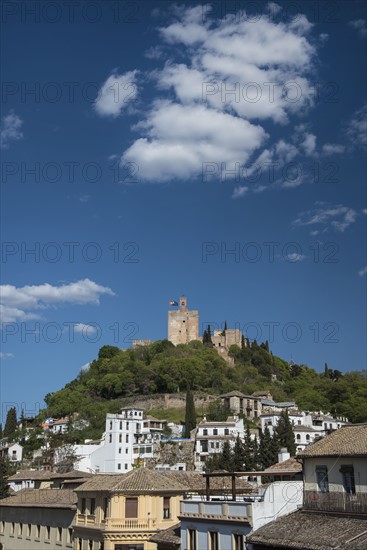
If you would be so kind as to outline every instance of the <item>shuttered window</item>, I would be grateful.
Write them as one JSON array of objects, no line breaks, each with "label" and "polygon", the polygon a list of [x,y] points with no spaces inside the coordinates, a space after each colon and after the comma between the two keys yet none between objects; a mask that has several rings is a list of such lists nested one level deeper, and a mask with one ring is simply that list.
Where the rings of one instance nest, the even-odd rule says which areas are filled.
[{"label": "shuttered window", "polygon": [[126,498],[125,505],[125,517],[128,518],[137,518],[138,516],[138,498]]}]

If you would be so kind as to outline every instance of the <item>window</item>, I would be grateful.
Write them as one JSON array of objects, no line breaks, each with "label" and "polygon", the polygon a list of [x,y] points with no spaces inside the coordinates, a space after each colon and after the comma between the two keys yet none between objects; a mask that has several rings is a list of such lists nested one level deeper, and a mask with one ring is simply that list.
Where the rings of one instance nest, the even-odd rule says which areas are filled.
[{"label": "window", "polygon": [[306,441],[309,441],[310,439],[310,435],[308,434],[306,434]]},{"label": "window", "polygon": [[244,539],[243,535],[239,534],[234,534],[233,537],[233,542],[234,542],[233,546],[233,550],[244,550]]},{"label": "window", "polygon": [[129,450],[127,447],[125,450],[125,454],[128,454]]},{"label": "window", "polygon": [[88,548],[89,550],[93,550],[93,541],[91,540],[89,540]]},{"label": "window", "polygon": [[126,430],[129,430],[129,422],[126,422]]},{"label": "window", "polygon": [[229,435],[229,430],[227,427],[224,431],[224,435]]},{"label": "window", "polygon": [[298,442],[299,441],[300,441],[301,438],[300,434],[297,434],[296,438]]},{"label": "window", "polygon": [[138,516],[138,498],[134,497],[127,497],[125,501],[125,518],[137,518]]},{"label": "window", "polygon": [[218,430],[217,429],[213,429],[213,435],[218,435]]},{"label": "window", "polygon": [[61,542],[62,540],[62,529],[63,528],[59,527],[57,529],[57,542]]},{"label": "window", "polygon": [[13,535],[14,535],[15,531],[15,523],[13,522],[11,523],[11,527],[10,534]]},{"label": "window", "polygon": [[188,537],[187,535],[188,541],[188,550],[198,550],[197,547],[197,541],[196,530],[192,529],[188,529]]},{"label": "window", "polygon": [[126,471],[128,468],[128,464],[125,463],[125,467],[124,465]]},{"label": "window", "polygon": [[73,530],[72,528],[68,528],[68,538],[67,542],[70,543],[72,543],[73,539]]},{"label": "window", "polygon": [[301,425],[301,420],[298,420],[298,425]]},{"label": "window", "polygon": [[109,434],[109,443],[112,443],[112,434]]},{"label": "window", "polygon": [[3,533],[4,533],[5,527],[5,522],[3,521],[1,521],[0,526],[1,531],[0,532]]},{"label": "window", "polygon": [[120,421],[119,428],[120,430],[124,429],[122,427],[122,421]]},{"label": "window", "polygon": [[108,515],[108,499],[106,496],[103,501],[103,512],[105,519]]},{"label": "window", "polygon": [[209,531],[208,536],[209,534],[209,550],[219,550],[219,542],[218,532],[214,531]]},{"label": "window", "polygon": [[122,450],[123,449],[119,448],[119,454],[121,454]]},{"label": "window", "polygon": [[126,438],[126,443],[129,443],[129,436],[127,433]]},{"label": "window", "polygon": [[80,537],[78,540],[78,550],[82,550],[83,542],[83,541]]},{"label": "window", "polygon": [[23,528],[23,524],[21,522],[19,525],[18,532],[18,536],[21,537],[22,535]]},{"label": "window", "polygon": [[118,465],[118,470],[121,470],[121,463],[118,463],[117,467]]},{"label": "window", "polygon": [[50,540],[50,526],[46,526],[45,540]]},{"label": "window", "polygon": [[208,430],[207,429],[203,429],[203,435],[206,435],[204,436],[208,435]]},{"label": "window", "polygon": [[112,430],[112,429],[113,424],[111,420],[109,424],[109,429]]},{"label": "window", "polygon": [[163,500],[163,518],[165,519],[169,519],[170,517],[170,497],[164,497]]},{"label": "window", "polygon": [[36,525],[36,534],[35,538],[38,539],[40,539],[41,529],[40,525]]},{"label": "window", "polygon": [[326,493],[330,492],[329,491],[328,472],[328,470],[326,466],[325,466],[316,466],[316,476],[318,488],[319,492]]},{"label": "window", "polygon": [[90,515],[95,515],[95,506],[96,502],[95,498],[91,498],[90,501]]},{"label": "window", "polygon": [[119,443],[122,443],[122,434],[119,434]]},{"label": "window", "polygon": [[81,500],[81,514],[85,514],[86,512],[86,500],[87,499],[83,498]]},{"label": "window", "polygon": [[345,492],[349,494],[354,494],[356,493],[355,484],[354,469],[352,465],[342,465],[340,469],[341,474],[342,472],[343,485]]},{"label": "window", "polygon": [[31,524],[28,524],[27,527],[27,537],[30,538],[31,536],[31,526],[32,528]]}]

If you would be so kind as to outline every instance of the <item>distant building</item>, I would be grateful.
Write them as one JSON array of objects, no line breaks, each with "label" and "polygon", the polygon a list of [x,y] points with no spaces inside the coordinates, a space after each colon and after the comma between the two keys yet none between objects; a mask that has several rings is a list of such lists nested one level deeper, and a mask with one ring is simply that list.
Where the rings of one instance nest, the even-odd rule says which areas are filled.
[{"label": "distant building", "polygon": [[205,461],[210,457],[221,452],[225,440],[229,441],[232,446],[233,446],[238,435],[242,440],[244,437],[244,426],[243,419],[241,419],[237,416],[227,417],[227,421],[221,422],[208,422],[205,418],[198,424],[195,439],[195,468],[199,471],[203,469]]},{"label": "distant building", "polygon": [[231,410],[234,414],[242,414],[251,420],[260,416],[262,409],[261,398],[253,395],[246,395],[238,391],[234,391],[227,393],[220,396],[223,405]]},{"label": "distant building", "polygon": [[166,420],[159,420],[150,416],[145,417],[143,409],[133,408],[123,408],[120,414],[106,414],[105,432],[99,445],[95,443],[82,445],[74,445],[73,450],[77,458],[74,464],[75,468],[94,473],[125,473],[131,471],[134,466],[143,465],[153,457],[153,444],[160,440],[167,424]]},{"label": "distant building", "polygon": [[182,344],[186,344],[194,340],[200,340],[199,333],[199,312],[196,310],[188,310],[186,297],[181,297],[179,301],[179,310],[170,310],[168,313],[168,340],[172,342],[175,345]]},{"label": "distant building", "polygon": [[0,446],[0,457],[8,459],[11,463],[17,463],[22,461],[23,453],[23,448],[20,444],[16,443],[8,443],[3,440],[4,442],[5,443]]}]

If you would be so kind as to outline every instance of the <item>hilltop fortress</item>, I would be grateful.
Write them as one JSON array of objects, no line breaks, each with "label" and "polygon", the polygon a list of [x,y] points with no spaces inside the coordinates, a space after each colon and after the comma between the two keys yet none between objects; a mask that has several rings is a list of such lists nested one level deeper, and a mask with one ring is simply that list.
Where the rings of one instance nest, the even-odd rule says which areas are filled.
[{"label": "hilltop fortress", "polygon": [[[168,311],[168,340],[175,345],[182,344],[186,344],[194,340],[203,341],[203,337],[199,336],[199,314],[198,310],[189,310],[187,307],[187,298],[183,296],[179,301],[177,310],[172,310]],[[213,345],[219,352],[226,356],[230,346],[235,344],[241,347],[242,341],[242,332],[238,329],[215,329],[211,337]]]}]

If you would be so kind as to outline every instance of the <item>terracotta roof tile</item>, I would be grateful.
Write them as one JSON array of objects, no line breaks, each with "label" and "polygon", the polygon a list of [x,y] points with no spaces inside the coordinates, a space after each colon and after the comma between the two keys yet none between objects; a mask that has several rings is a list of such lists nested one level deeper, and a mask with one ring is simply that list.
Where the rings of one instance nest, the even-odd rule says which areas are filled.
[{"label": "terracotta roof tile", "polygon": [[179,547],[181,543],[180,528],[181,524],[179,523],[167,529],[158,531],[157,533],[150,538],[150,542],[159,543],[167,545],[173,548],[175,547]]},{"label": "terracotta roof tile", "polygon": [[301,511],[297,511],[264,526],[257,530],[247,537],[247,542],[254,544],[260,544],[270,548],[298,549],[307,550],[361,550],[366,548],[367,536],[367,519],[347,517]]},{"label": "terracotta roof tile", "polygon": [[362,424],[346,425],[342,427],[321,439],[311,444],[297,455],[300,457],[335,456],[367,456],[367,423]]},{"label": "terracotta roof tile", "polygon": [[272,465],[264,470],[264,471],[268,472],[276,472],[287,471],[287,472],[291,471],[302,472],[302,464],[295,459],[297,458],[292,457],[288,459],[277,463]]},{"label": "terracotta roof tile", "polygon": [[15,506],[16,507],[31,507],[64,508],[70,508],[74,509],[76,507],[77,499],[76,495],[73,490],[67,489],[26,489],[19,491],[7,498],[0,500],[0,507],[4,506],[9,507]]}]

